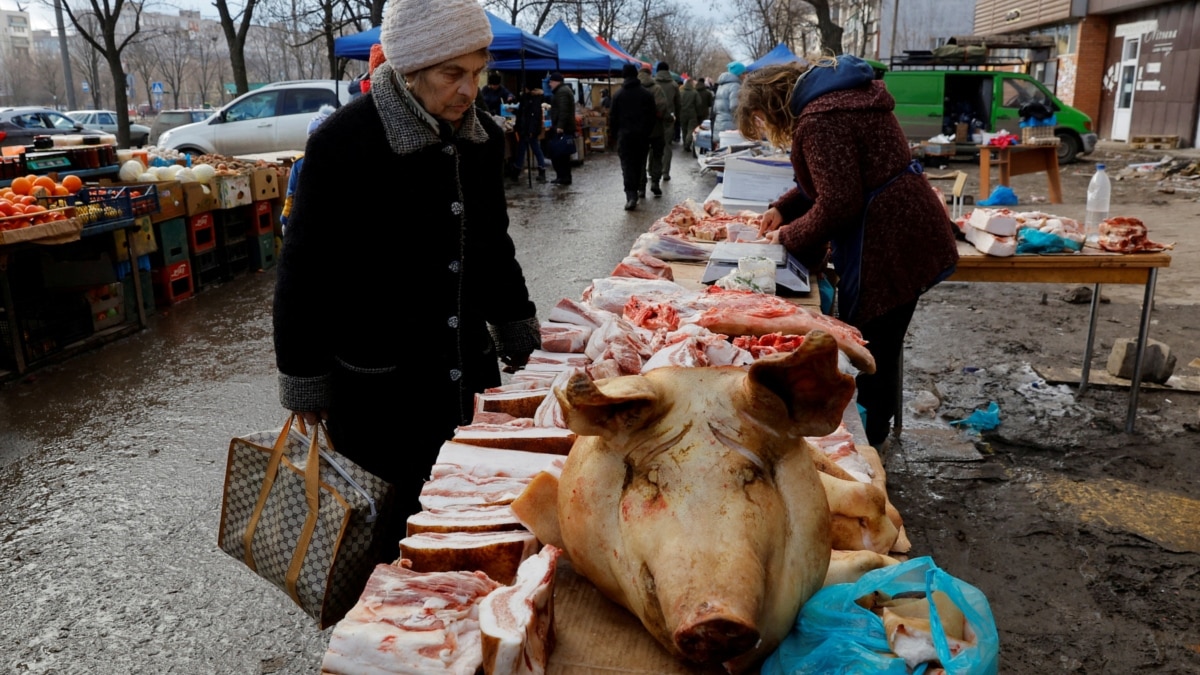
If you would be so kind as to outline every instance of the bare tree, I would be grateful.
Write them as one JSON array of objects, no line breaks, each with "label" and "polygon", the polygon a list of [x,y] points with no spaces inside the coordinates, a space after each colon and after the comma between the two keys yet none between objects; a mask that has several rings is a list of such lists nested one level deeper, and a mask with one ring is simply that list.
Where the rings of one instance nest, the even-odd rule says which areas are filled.
[{"label": "bare tree", "polygon": [[190,32],[182,29],[177,29],[160,35],[148,44],[153,55],[164,84],[165,94],[170,94],[174,108],[180,108],[180,97],[190,70],[189,56],[194,35]]},{"label": "bare tree", "polygon": [[257,0],[245,0],[241,12],[237,15],[238,21],[235,26],[235,17],[231,12],[229,6],[229,0],[214,0],[214,4],[217,8],[220,19],[220,24],[225,37],[228,50],[229,62],[232,69],[236,92],[239,95],[249,92],[249,84],[246,70],[245,55],[244,51],[246,36],[249,30]]},{"label": "bare tree", "polygon": [[540,35],[546,27],[548,20],[552,17],[557,5],[568,5],[572,3],[559,0],[485,0],[484,6],[494,12],[497,16],[511,24],[525,28],[535,35]]},{"label": "bare tree", "polygon": [[819,49],[837,54],[842,53],[842,28],[832,22],[829,0],[734,0],[733,23],[737,42],[753,55],[762,55],[782,42],[796,53],[804,54],[812,50],[810,34],[815,26],[819,39]]},{"label": "bare tree", "polygon": [[[152,44],[161,39],[161,34],[153,36],[144,35],[138,40],[131,42],[125,50],[125,62],[131,71],[141,82],[147,103],[152,105],[151,87],[158,69],[158,63]],[[136,109],[142,110],[135,97],[133,102]]]},{"label": "bare tree", "polygon": [[[118,119],[117,139],[120,146],[129,147],[129,129],[128,98],[126,90],[126,79],[122,61],[123,52],[133,39],[139,34],[142,3],[128,3],[124,0],[89,0],[85,6],[84,0],[69,0],[63,3],[63,8],[79,34],[101,54],[106,62],[112,79],[115,108]],[[131,12],[132,20],[124,22],[122,36],[118,39],[118,29],[123,11]],[[89,14],[95,17],[97,23],[91,27],[87,21],[81,22],[78,17]],[[72,3],[83,10],[72,9]]]},{"label": "bare tree", "polygon": [[219,49],[220,35],[214,30],[200,30],[191,44],[190,61],[193,81],[199,100],[196,102],[200,105],[215,105],[224,101],[224,90],[221,74],[225,60],[223,50]]},{"label": "bare tree", "polygon": [[[32,55],[32,72],[36,82],[36,87],[41,90],[42,104],[55,106],[66,105],[68,101],[63,80],[63,73],[61,60],[57,51],[51,52],[45,52],[35,51]],[[30,83],[33,91],[33,83]]]},{"label": "bare tree", "polygon": [[[104,89],[101,73],[103,62],[100,53],[80,36],[76,35],[71,40],[70,51],[73,67],[82,77],[80,88],[87,87],[86,92],[92,100],[92,109],[99,109],[104,107],[102,97]],[[88,21],[94,21],[94,18],[86,14],[83,20]]]}]

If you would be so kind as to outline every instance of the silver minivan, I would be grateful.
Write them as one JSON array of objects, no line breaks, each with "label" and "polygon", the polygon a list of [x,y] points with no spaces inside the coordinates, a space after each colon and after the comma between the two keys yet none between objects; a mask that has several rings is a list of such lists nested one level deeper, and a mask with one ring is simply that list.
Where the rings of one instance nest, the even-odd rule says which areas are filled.
[{"label": "silver minivan", "polygon": [[207,120],[166,130],[158,139],[157,146],[194,154],[216,154],[232,156],[295,150],[302,152],[306,144],[308,124],[322,105],[340,106],[350,100],[347,81],[335,80],[305,80],[274,83],[244,94],[218,110]]}]

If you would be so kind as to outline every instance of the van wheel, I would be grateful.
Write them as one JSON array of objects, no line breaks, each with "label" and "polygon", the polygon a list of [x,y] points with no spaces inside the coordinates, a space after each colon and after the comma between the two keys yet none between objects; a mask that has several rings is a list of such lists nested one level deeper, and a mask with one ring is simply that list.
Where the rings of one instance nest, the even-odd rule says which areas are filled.
[{"label": "van wheel", "polygon": [[1058,157],[1058,161],[1060,165],[1067,164],[1075,162],[1082,148],[1081,141],[1073,133],[1066,131],[1055,132],[1059,142],[1057,153]]}]

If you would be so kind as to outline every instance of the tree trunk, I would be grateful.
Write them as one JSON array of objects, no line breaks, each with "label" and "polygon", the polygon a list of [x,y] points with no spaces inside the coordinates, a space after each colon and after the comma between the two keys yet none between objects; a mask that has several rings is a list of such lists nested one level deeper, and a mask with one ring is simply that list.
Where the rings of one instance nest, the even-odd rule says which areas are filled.
[{"label": "tree trunk", "polygon": [[117,116],[117,145],[121,148],[129,148],[131,144],[129,129],[128,97],[125,84],[126,79],[118,53],[115,47],[108,52],[114,56],[106,59],[114,85],[113,91],[115,111]]},{"label": "tree trunk", "polygon": [[832,21],[830,9],[828,0],[821,2],[809,1],[814,7],[818,22],[818,29],[821,36],[822,50],[827,50],[836,55],[843,53],[842,42],[843,29]]}]

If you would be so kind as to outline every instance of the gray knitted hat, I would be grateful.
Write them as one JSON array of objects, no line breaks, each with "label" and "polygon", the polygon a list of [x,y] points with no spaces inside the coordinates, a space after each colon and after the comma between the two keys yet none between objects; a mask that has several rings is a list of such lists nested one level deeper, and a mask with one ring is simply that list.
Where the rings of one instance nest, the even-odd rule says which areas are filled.
[{"label": "gray knitted hat", "polygon": [[386,4],[380,35],[380,41],[386,58],[398,74],[407,75],[436,64],[488,47],[492,41],[492,34],[486,13],[477,0],[391,0]]}]

